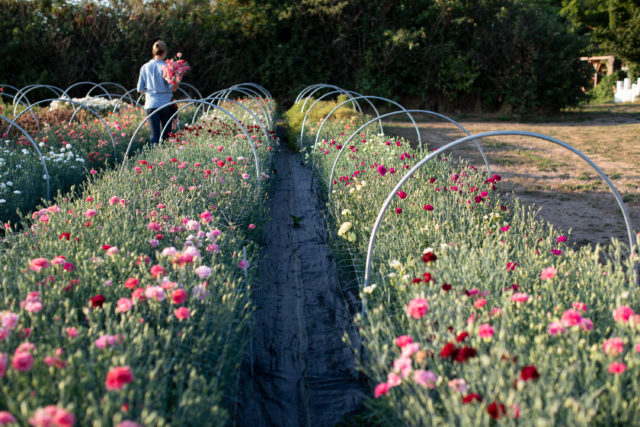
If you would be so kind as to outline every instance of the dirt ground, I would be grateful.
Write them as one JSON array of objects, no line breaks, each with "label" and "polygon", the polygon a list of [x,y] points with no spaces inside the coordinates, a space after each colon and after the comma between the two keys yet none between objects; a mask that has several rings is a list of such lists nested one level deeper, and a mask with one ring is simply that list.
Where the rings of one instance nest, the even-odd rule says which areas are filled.
[{"label": "dirt ground", "polygon": [[[608,243],[612,237],[628,242],[627,231],[621,210],[608,186],[588,164],[577,155],[558,145],[532,137],[516,136],[494,136],[478,140],[487,156],[492,172],[502,176],[501,189],[537,206],[542,218],[563,230],[571,230],[571,241],[578,245]],[[551,136],[576,148],[592,160],[611,180],[622,196],[628,210],[634,235],[640,231],[640,104],[616,105],[612,104],[585,108],[566,112],[550,118],[528,118],[527,122],[494,116],[451,116],[471,134],[501,130],[527,131]],[[442,120],[436,121],[423,116],[417,119],[423,142],[428,142],[430,148],[439,148],[465,135],[458,127]],[[385,122],[385,133],[405,137],[416,142],[416,132],[411,122]],[[451,151],[479,167],[484,164],[477,148],[471,144],[462,144]]]}]

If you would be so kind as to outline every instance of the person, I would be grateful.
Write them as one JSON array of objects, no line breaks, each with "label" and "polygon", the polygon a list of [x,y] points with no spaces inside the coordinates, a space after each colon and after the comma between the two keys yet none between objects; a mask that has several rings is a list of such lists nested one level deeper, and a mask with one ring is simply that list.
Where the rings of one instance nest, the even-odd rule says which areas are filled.
[{"label": "person", "polygon": [[153,45],[152,50],[153,58],[148,62],[143,65],[140,69],[137,91],[145,94],[145,101],[144,110],[146,115],[149,116],[155,111],[159,109],[161,110],[149,118],[150,130],[150,142],[152,145],[158,143],[160,139],[160,133],[163,128],[166,129],[162,135],[163,140],[167,139],[171,126],[165,126],[176,110],[174,105],[165,106],[172,101],[173,94],[178,88],[178,84],[172,84],[166,81],[163,77],[163,67],[166,66],[165,60],[167,53],[167,46],[162,40],[158,40]]}]

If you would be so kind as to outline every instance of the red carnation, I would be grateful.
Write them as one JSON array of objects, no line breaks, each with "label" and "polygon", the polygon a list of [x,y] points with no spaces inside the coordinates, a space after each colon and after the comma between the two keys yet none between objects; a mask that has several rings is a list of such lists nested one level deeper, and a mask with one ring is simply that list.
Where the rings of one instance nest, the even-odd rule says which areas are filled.
[{"label": "red carnation", "polygon": [[456,338],[457,343],[458,342],[461,342],[469,336],[469,334],[467,331],[463,331],[463,332],[459,334]]},{"label": "red carnation", "polygon": [[539,373],[534,365],[530,365],[523,367],[520,373],[520,379],[524,381],[532,380],[536,380],[540,377]]},{"label": "red carnation", "polygon": [[441,287],[442,287],[442,289],[446,292],[450,291],[452,289],[452,285],[447,283],[443,283]]},{"label": "red carnation", "polygon": [[139,281],[137,278],[131,277],[125,280],[125,287],[128,289],[133,289],[137,287],[139,283]]},{"label": "red carnation", "polygon": [[127,383],[133,382],[134,378],[133,374],[128,366],[119,366],[113,368],[108,372],[105,383],[107,390],[119,390],[123,388]]},{"label": "red carnation", "polygon": [[471,403],[475,400],[476,401],[481,402],[482,400],[481,396],[475,393],[472,393],[465,395],[462,399],[463,404],[467,404]]},{"label": "red carnation", "polygon": [[503,415],[506,413],[505,407],[504,404],[500,404],[494,401],[488,406],[487,411],[492,418],[494,419],[498,419]]},{"label": "red carnation", "polygon": [[426,263],[433,262],[437,260],[437,256],[432,252],[425,252],[422,257],[422,261]]},{"label": "red carnation", "polygon": [[467,346],[455,350],[456,351],[451,356],[453,360],[459,363],[464,363],[469,359],[476,356],[478,352],[474,348]]},{"label": "red carnation", "polygon": [[450,356],[456,351],[455,344],[448,341],[442,349],[440,355],[442,359],[445,359]]},{"label": "red carnation", "polygon": [[96,295],[90,299],[91,307],[94,308],[98,307],[102,307],[104,303],[106,300],[104,296],[100,294],[98,294]]}]

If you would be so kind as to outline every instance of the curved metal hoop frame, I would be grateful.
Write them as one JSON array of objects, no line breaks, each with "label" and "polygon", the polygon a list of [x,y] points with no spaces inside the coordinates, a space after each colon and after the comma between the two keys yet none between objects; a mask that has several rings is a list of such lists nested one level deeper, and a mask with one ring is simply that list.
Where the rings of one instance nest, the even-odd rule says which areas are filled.
[{"label": "curved metal hoop frame", "polygon": [[[301,90],[297,96],[294,103],[295,104],[299,103],[306,95],[308,93],[313,90],[317,88],[318,87],[325,86],[328,84],[322,83],[317,83],[308,86]],[[330,86],[334,86],[332,85],[327,85]]]},{"label": "curved metal hoop frame", "polygon": [[[21,90],[16,87],[9,84],[0,84],[0,88],[2,88],[3,90],[0,92],[4,93],[5,93],[5,95],[11,96],[13,99],[20,91]],[[9,94],[5,92],[4,91],[4,88],[9,88],[16,92],[14,93],[16,94]],[[27,103],[29,103],[29,101],[27,98]]]},{"label": "curved metal hoop frame", "polygon": [[231,87],[219,92],[222,92],[222,94],[216,97],[218,100],[218,106],[221,100],[228,99],[229,95],[234,92],[240,93],[252,99],[258,106],[268,123],[269,127],[273,126],[272,125],[271,115],[267,112],[268,108],[267,108],[258,100],[257,93],[253,92],[255,95],[251,94],[248,90],[235,87]]},{"label": "curved metal hoop frame", "polygon": [[[183,86],[184,86],[192,90],[197,94],[199,98],[202,98],[202,94],[201,93],[195,86],[185,82],[181,82],[180,85]],[[189,97],[191,98],[190,95]]]},{"label": "curved metal hoop frame", "polygon": [[244,87],[239,85],[235,85],[229,88],[231,94],[231,90],[240,89],[250,93],[251,94],[255,95],[255,99],[265,108],[262,109],[268,113],[268,117],[266,117],[269,123],[270,128],[273,124],[272,114],[269,107],[269,103],[265,100],[267,99],[262,94],[255,90],[249,87]]},{"label": "curved metal hoop frame", "polygon": [[[34,111],[30,111],[31,115],[35,122],[38,129],[39,129],[39,122],[36,115],[32,112]],[[12,98],[12,103],[15,99],[15,96],[13,95],[2,92],[0,92],[0,97],[4,96]],[[24,103],[21,101],[18,102],[25,106],[25,109],[29,107],[29,105],[28,103]]]},{"label": "curved metal hoop frame", "polygon": [[[247,111],[254,119],[258,125],[262,130],[265,137],[265,142],[269,142],[271,139],[263,124],[251,110],[245,106],[235,101],[225,99],[225,101],[230,102],[239,106]],[[177,117],[180,112],[181,111],[189,106],[194,104],[196,102],[188,102],[187,104],[182,106],[172,115],[163,128],[160,135],[163,135],[168,126],[172,123],[173,119]],[[216,99],[206,99],[203,101],[211,102]],[[194,119],[192,122],[192,126],[196,118],[194,114]]]},{"label": "curved metal hoop frame", "polygon": [[46,189],[47,193],[46,198],[48,201],[51,199],[50,194],[50,178],[47,166],[43,156],[36,143],[28,132],[25,130],[14,121],[0,114],[0,119],[11,123],[11,126],[15,126],[19,130],[27,137],[32,145],[35,149],[39,157],[44,170],[46,183]]},{"label": "curved metal hoop frame", "polygon": [[[380,119],[400,114],[415,113],[421,113],[436,116],[444,119],[454,124],[469,136],[469,133],[462,125],[450,118],[441,114],[426,110],[405,110],[399,111],[391,112],[375,118],[366,123],[356,130],[353,133],[345,143],[338,153],[334,161],[330,176],[328,190],[328,196],[329,198],[332,192],[334,174],[338,161],[344,150],[357,134],[358,134],[369,125],[379,119]],[[491,173],[489,163],[479,143],[474,140],[475,144],[482,156],[489,176]]]},{"label": "curved metal hoop frame", "polygon": [[[83,108],[89,111],[93,114],[102,122],[111,141],[113,146],[114,162],[117,161],[117,153],[115,141],[113,137],[112,133],[108,125],[102,117],[94,110],[84,104],[72,100],[68,98],[54,98],[50,99],[47,99],[33,103],[28,108],[24,110],[13,119],[16,120],[23,114],[28,111],[30,111],[33,107],[46,102],[56,101],[70,103],[78,107],[79,108]],[[72,121],[75,116],[75,110],[71,119]],[[9,130],[12,128],[10,126]]]},{"label": "curved metal hoop frame", "polygon": [[[216,105],[220,105],[222,101],[230,101],[228,94],[230,93],[228,88],[219,90],[202,99],[209,100],[216,100]],[[244,95],[249,97],[256,103],[258,104],[260,108],[263,112],[264,120],[267,120],[268,118],[264,113],[264,108],[260,107],[260,103],[253,96],[243,93]],[[212,107],[207,107],[205,114],[208,114],[211,108]],[[197,114],[199,109],[202,108],[202,104],[195,113]],[[269,127],[273,126],[269,123]]]},{"label": "curved metal hoop frame", "polygon": [[85,96],[89,96],[89,93],[97,87],[98,87],[103,90],[103,92],[108,95],[111,100],[111,96],[107,90],[99,83],[94,82],[90,81],[81,81],[83,82],[78,82],[71,85],[60,95],[60,98],[68,97],[70,98],[69,94],[68,94],[70,90],[76,87],[83,85],[90,85],[91,87]]},{"label": "curved metal hoop frame", "polygon": [[[26,99],[26,94],[31,91],[37,89],[41,88],[48,89],[54,93],[58,97],[62,97],[63,90],[57,86],[49,85],[35,84],[26,86],[19,91],[16,96],[20,95],[18,98],[18,103],[24,96]],[[17,102],[15,104],[13,113],[15,117],[16,114]]]},{"label": "curved metal hoop frame", "polygon": [[[249,108],[241,103],[228,98],[225,98],[221,96],[209,96],[211,97],[203,98],[203,100],[211,102],[216,102],[216,105],[219,105],[219,101],[223,101],[232,103],[237,105],[243,108],[252,115],[257,124],[263,128],[265,128],[264,122]],[[194,117],[191,124],[193,125],[197,117],[199,111],[202,107],[203,104],[199,105],[194,114]],[[208,107],[206,113],[210,112],[210,107]],[[270,130],[273,125],[269,125]],[[217,94],[218,94],[222,91],[218,91]],[[270,136],[266,139],[269,140]]]},{"label": "curved metal hoop frame", "polygon": [[[175,105],[181,102],[199,103],[211,106],[212,107],[221,111],[227,115],[238,125],[245,135],[253,151],[256,164],[256,176],[259,181],[260,179],[260,169],[259,160],[255,146],[250,135],[244,126],[239,122],[235,116],[226,110],[212,103],[202,100],[189,99],[185,100],[173,101],[165,105],[165,106]],[[120,172],[120,174],[124,171],[128,158],[129,151],[135,138],[142,127],[153,115],[158,113],[161,109],[157,109],[144,118],[134,132],[127,147]]]},{"label": "curved metal hoop frame", "polygon": [[[368,286],[370,278],[371,260],[374,247],[376,234],[387,209],[397,192],[408,179],[420,168],[425,164],[438,155],[458,145],[462,144],[482,138],[496,136],[526,136],[541,139],[558,145],[572,152],[577,155],[592,167],[605,182],[614,195],[623,215],[627,230],[631,255],[635,252],[635,243],[628,211],[617,189],[611,181],[596,164],[583,153],[571,146],[557,139],[544,135],[530,132],[520,131],[492,131],[473,135],[462,138],[452,142],[444,146],[439,150],[428,155],[409,170],[395,186],[382,205],[380,209],[370,235],[365,266],[364,282],[364,286]],[[638,272],[634,271],[636,283],[638,282]],[[363,298],[363,310],[365,302]]]},{"label": "curved metal hoop frame", "polygon": [[261,93],[261,94],[265,96],[263,97],[269,99],[273,99],[272,95],[271,94],[267,89],[260,85],[255,83],[249,82],[245,82],[234,85],[234,87],[246,87],[244,86],[252,87]]},{"label": "curved metal hoop frame", "polygon": [[[346,94],[350,99],[344,102],[351,102],[353,106],[354,102],[358,107],[359,112],[362,114],[362,110],[359,104],[355,99],[362,98],[359,93],[340,89],[341,90],[332,91],[324,94],[317,99],[309,108],[306,112],[301,125],[300,141],[301,145],[303,141],[304,132],[306,121],[310,112],[313,108],[319,102],[323,99],[330,96],[338,94]],[[375,112],[376,116],[380,115],[379,113],[371,101],[367,99],[367,101],[372,108]],[[383,121],[379,120],[379,124],[381,128],[381,132],[385,132],[382,126],[382,122]],[[354,98],[352,94],[356,95]]]},{"label": "curved metal hoop frame", "polygon": [[106,90],[105,86],[108,85],[114,86],[121,90],[124,93],[128,92],[126,88],[120,84],[115,82],[100,82],[102,83],[98,83],[86,93],[86,96],[90,96],[92,91],[97,87],[99,87],[103,89],[111,101],[111,96],[116,96],[120,98],[121,94],[114,94],[107,90]]},{"label": "curved metal hoop frame", "polygon": [[[305,111],[305,107],[307,103],[313,96],[317,91],[324,89],[332,89],[341,93],[346,94],[349,98],[353,98],[348,91],[339,87],[334,85],[322,84],[317,87],[310,92],[309,95],[304,98],[306,100],[302,104],[300,111],[303,112]],[[357,109],[362,115],[362,111],[359,104],[357,102],[353,102],[354,109]]]},{"label": "curved metal hoop frame", "polygon": [[139,100],[142,95],[137,99],[132,98],[130,94],[137,91],[136,87],[127,91],[121,96],[120,96],[118,100],[114,106],[112,113],[116,112],[121,103],[124,98],[128,98],[132,103],[134,105],[137,107],[141,107]]},{"label": "curved metal hoop frame", "polygon": [[[315,148],[317,146],[321,130],[325,123],[333,114],[336,111],[343,105],[351,101],[348,100],[337,105],[324,119],[318,129],[313,147]],[[387,98],[375,96],[368,96],[362,95],[353,99],[355,100],[359,98],[371,99],[375,99],[385,101],[394,105],[399,108],[403,111],[407,111],[402,105],[394,101]],[[416,131],[420,149],[422,149],[422,142],[420,132],[418,127],[413,117],[410,113],[406,113],[412,122]],[[381,132],[384,133],[381,120],[380,121]],[[375,110],[378,117],[380,116]]]}]

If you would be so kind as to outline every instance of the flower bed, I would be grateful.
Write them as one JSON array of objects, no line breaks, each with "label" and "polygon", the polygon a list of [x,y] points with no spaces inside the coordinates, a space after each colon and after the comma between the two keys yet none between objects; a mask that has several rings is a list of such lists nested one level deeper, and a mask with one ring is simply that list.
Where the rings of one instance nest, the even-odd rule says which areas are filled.
[{"label": "flower bed", "polygon": [[[617,242],[606,248],[573,250],[568,234],[536,219],[532,208],[504,200],[499,193],[500,176],[489,177],[446,153],[421,168],[396,195],[377,234],[370,285],[360,293],[367,306],[366,314],[357,320],[362,331],[361,368],[371,380],[371,397],[366,403],[370,411],[364,416],[367,422],[408,425],[512,423],[582,425],[633,422],[640,407],[637,391],[640,386],[640,318],[640,295],[632,280],[631,263]],[[427,154],[412,150],[406,141],[367,132],[354,139],[340,159],[328,204],[336,239],[333,246],[344,249],[341,256],[351,256],[352,274],[360,280],[371,229],[383,201],[408,169]],[[311,155],[322,182],[327,183],[336,154],[358,123],[345,121],[327,127],[332,138],[323,140]]]},{"label": "flower bed", "polygon": [[[248,320],[251,313],[247,291],[251,283],[261,230],[262,210],[268,176],[256,177],[252,150],[237,127],[214,121],[187,128],[161,147],[144,151],[130,161],[131,168],[122,175],[108,170],[86,185],[80,197],[70,200],[59,196],[55,203],[36,212],[25,228],[28,232],[9,236],[10,244],[0,256],[2,282],[0,320],[0,412],[0,420],[14,418],[22,425],[126,425],[127,420],[145,425],[204,425],[229,423],[229,411],[236,392],[239,366],[248,336]],[[270,163],[271,146],[252,130],[263,168]]]},{"label": "flower bed", "polygon": [[[55,108],[35,106],[33,110],[38,122],[27,112],[23,114],[17,119],[17,123],[31,135],[43,155],[49,174],[51,194],[55,195],[59,191],[63,193],[84,181],[88,176],[105,168],[120,164],[132,135],[138,125],[145,117],[142,109],[124,105],[117,113],[103,111],[107,129],[101,120],[86,110],[80,108],[74,117],[72,105],[59,105]],[[9,131],[9,122],[0,122],[1,145],[0,170],[0,222],[16,222],[19,217],[16,211],[26,214],[34,209],[41,199],[46,198],[46,179],[41,160],[27,137],[16,129]],[[148,130],[146,126],[138,134],[131,151],[138,152],[148,140]],[[184,119],[192,114],[193,108],[181,114]],[[5,105],[4,110],[12,110]],[[95,98],[105,102],[104,98]]]}]

